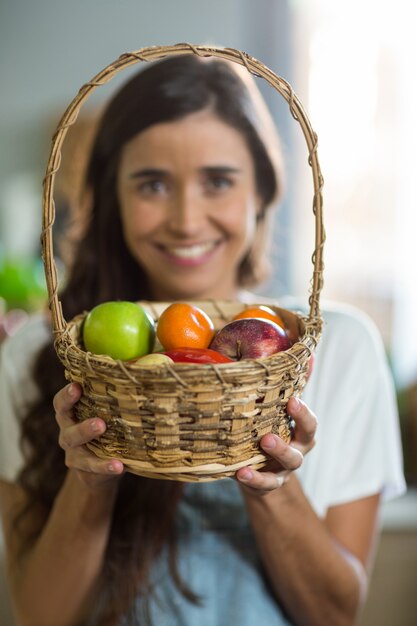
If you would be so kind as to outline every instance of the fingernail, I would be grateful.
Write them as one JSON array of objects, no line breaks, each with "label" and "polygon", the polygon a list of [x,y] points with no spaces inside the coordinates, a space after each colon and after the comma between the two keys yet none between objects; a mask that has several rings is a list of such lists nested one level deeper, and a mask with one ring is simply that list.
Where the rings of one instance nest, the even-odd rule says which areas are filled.
[{"label": "fingernail", "polygon": [[113,473],[118,472],[120,467],[118,462],[112,462],[108,464],[108,470]]},{"label": "fingernail", "polygon": [[253,471],[248,468],[244,468],[239,474],[239,479],[244,482],[249,481],[251,480],[253,476]]},{"label": "fingernail", "polygon": [[271,449],[275,448],[277,442],[277,438],[276,435],[270,434],[264,437],[262,441],[262,447],[265,449]]},{"label": "fingernail", "polygon": [[91,424],[91,430],[95,433],[99,433],[104,431],[104,423],[99,420],[94,420]]},{"label": "fingernail", "polygon": [[76,393],[76,389],[73,383],[69,384],[69,385],[67,389],[68,393],[68,395],[71,397],[75,397]]}]

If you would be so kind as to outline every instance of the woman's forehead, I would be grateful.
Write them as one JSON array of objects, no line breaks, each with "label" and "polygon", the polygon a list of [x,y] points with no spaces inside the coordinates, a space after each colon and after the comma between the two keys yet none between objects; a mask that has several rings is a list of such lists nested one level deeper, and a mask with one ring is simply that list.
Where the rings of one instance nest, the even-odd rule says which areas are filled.
[{"label": "woman's forehead", "polygon": [[124,157],[138,162],[149,159],[154,159],[161,162],[177,158],[181,155],[189,155],[190,158],[213,159],[217,160],[222,157],[226,159],[232,159],[237,162],[246,163],[251,157],[244,138],[240,131],[223,121],[210,110],[206,110],[188,115],[176,121],[165,122],[156,124],[139,133],[126,144],[124,151]]}]

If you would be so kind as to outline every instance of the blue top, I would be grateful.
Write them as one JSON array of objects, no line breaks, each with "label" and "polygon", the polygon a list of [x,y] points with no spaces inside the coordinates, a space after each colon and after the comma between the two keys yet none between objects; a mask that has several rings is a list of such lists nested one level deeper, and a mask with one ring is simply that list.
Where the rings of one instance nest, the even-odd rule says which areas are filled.
[{"label": "blue top", "polygon": [[[255,544],[255,540],[237,482],[231,478],[214,482],[185,485],[178,513],[178,568],[182,579],[201,600],[199,606],[189,602],[176,588],[169,573],[166,554],[161,557],[153,569],[152,582],[154,586],[154,594],[150,603],[150,615],[155,626],[250,626],[256,624],[272,626],[289,626],[290,622],[284,618],[264,575]],[[143,604],[139,599],[136,606],[138,622],[142,623],[144,612]],[[124,620],[120,626],[126,626],[128,622]]]}]

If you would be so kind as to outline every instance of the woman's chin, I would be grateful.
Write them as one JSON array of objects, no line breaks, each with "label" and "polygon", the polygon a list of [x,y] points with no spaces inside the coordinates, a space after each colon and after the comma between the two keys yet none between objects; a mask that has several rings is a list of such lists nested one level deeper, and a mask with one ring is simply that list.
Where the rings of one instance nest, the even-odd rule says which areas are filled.
[{"label": "woman's chin", "polygon": [[[154,294],[159,295],[157,299],[165,301],[178,300],[232,299],[238,290],[236,276],[228,263],[217,256],[204,263],[195,265],[155,264],[152,270],[150,283],[154,286]],[[166,297],[161,298],[162,294]]]}]

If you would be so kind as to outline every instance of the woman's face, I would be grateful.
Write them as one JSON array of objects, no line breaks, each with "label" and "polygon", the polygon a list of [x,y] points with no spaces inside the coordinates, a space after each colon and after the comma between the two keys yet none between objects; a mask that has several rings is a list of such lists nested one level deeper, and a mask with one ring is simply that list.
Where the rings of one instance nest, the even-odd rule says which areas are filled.
[{"label": "woman's face", "polygon": [[242,135],[207,109],[190,115],[178,121],[157,124],[139,134],[126,144],[121,155],[117,183],[124,237],[131,253],[149,276],[153,297],[159,300],[187,299],[230,298],[236,297],[238,268],[252,241],[261,204],[257,193],[253,160]]}]

